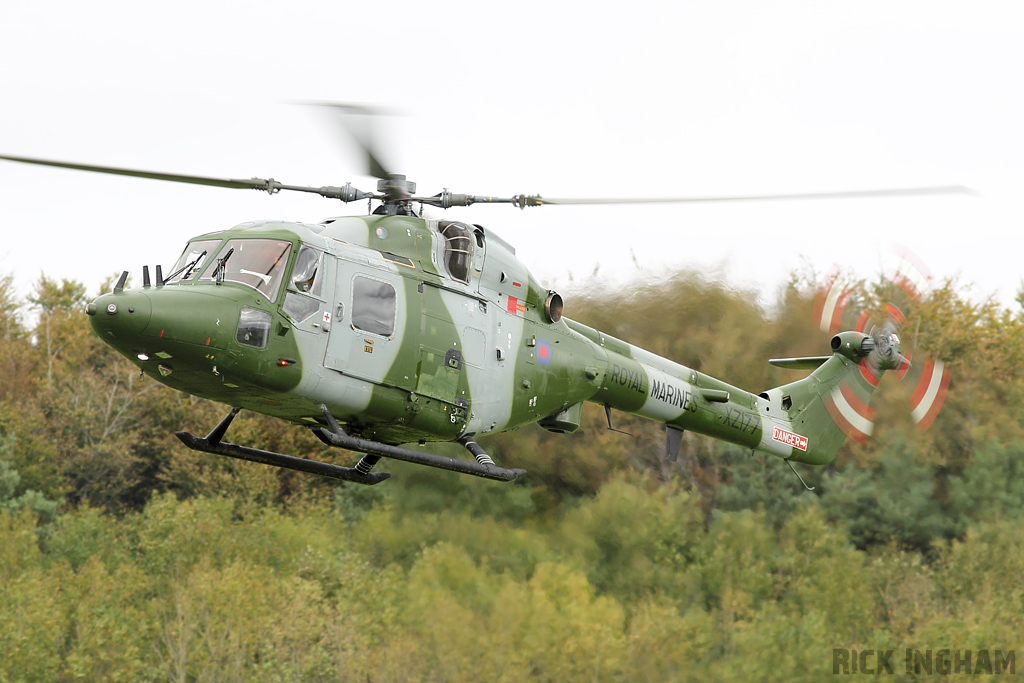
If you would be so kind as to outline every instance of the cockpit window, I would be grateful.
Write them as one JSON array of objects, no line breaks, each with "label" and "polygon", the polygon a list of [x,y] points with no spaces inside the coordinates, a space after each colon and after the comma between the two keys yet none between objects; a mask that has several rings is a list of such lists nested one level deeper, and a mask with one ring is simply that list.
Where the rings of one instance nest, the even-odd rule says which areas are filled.
[{"label": "cockpit window", "polygon": [[202,271],[205,265],[212,260],[212,254],[220,243],[220,239],[211,239],[207,240],[198,240],[190,242],[170,271],[164,282],[171,283],[194,279],[196,274]]},{"label": "cockpit window", "polygon": [[220,270],[220,277],[225,281],[239,283],[253,288],[264,294],[271,301],[275,301],[281,286],[282,277],[290,254],[291,242],[284,240],[249,238],[228,240],[221,248],[216,258],[210,262],[202,276],[202,280],[215,280]]},{"label": "cockpit window", "polygon": [[246,307],[241,311],[238,329],[236,333],[236,340],[242,344],[259,348],[265,348],[270,334],[272,319],[271,314],[255,309]]},{"label": "cockpit window", "polygon": [[322,260],[322,253],[308,246],[302,246],[297,257],[291,280],[291,284],[297,291],[320,296],[322,288],[321,264]]},{"label": "cockpit window", "polygon": [[296,322],[303,322],[320,311],[321,302],[306,296],[290,291],[286,293],[282,309],[290,318]]},{"label": "cockpit window", "polygon": [[457,222],[441,221],[439,225],[439,230],[446,240],[445,249],[445,264],[451,277],[464,283],[468,283],[473,253],[473,242],[472,233],[468,226]]}]

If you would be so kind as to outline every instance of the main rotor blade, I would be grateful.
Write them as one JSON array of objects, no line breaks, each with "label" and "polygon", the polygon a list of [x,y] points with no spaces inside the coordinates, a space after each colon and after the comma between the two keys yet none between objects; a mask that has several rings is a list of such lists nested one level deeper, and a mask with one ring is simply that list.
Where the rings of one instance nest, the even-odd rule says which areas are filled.
[{"label": "main rotor blade", "polygon": [[635,198],[551,198],[539,196],[527,196],[525,206],[553,205],[589,205],[667,203],[730,202],[819,199],[838,198],[853,198],[953,194],[977,195],[976,191],[964,186],[954,185],[910,188],[786,194],[724,196]]},{"label": "main rotor blade", "polygon": [[266,180],[254,178],[249,180],[237,179],[228,179],[176,174],[172,174],[112,167],[80,164],[34,158],[0,155],[0,159],[24,163],[86,171],[129,176],[176,182],[242,189],[266,189],[258,184],[267,182]]},{"label": "main rotor blade", "polygon": [[221,187],[233,189],[248,189],[264,191],[273,194],[283,190],[313,193],[329,198],[340,199],[347,202],[369,197],[378,198],[378,196],[362,192],[348,185],[341,187],[330,186],[318,187],[286,185],[271,178],[267,179],[253,177],[248,179],[214,178],[202,176],[175,174],[103,166],[80,164],[35,158],[0,155],[0,159],[23,163],[100,173],[120,175],[173,182]]},{"label": "main rotor blade", "polygon": [[[380,159],[380,155],[374,140],[374,131],[372,118],[392,113],[382,108],[356,104],[324,101],[309,101],[302,104],[330,109],[340,114],[341,122],[366,156],[367,164],[367,171],[370,176],[386,180],[391,174]],[[359,121],[364,125],[356,125],[352,118],[356,116],[365,117]]]}]

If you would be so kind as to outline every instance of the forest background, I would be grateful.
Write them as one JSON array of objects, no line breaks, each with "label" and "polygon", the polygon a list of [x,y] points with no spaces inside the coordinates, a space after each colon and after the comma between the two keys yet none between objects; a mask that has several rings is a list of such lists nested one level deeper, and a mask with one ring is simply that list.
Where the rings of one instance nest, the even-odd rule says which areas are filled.
[{"label": "forest background", "polygon": [[[868,445],[846,444],[832,466],[801,469],[814,491],[805,491],[783,462],[687,433],[678,462],[663,461],[663,427],[616,413],[617,433],[606,430],[602,408],[587,404],[579,432],[556,436],[533,426],[480,441],[499,463],[530,471],[519,483],[504,484],[389,462],[390,481],[368,488],[188,451],[172,435],[178,428],[205,434],[226,408],[161,387],[99,341],[83,313],[86,286],[43,276],[27,300],[19,299],[8,276],[0,285],[0,681],[317,681],[450,681],[817,680],[832,673],[833,648],[897,650],[893,680],[904,679],[903,649],[1012,650],[1024,637],[1024,465],[1024,311],[977,298],[955,281],[936,288],[908,313],[904,339],[948,363],[953,375],[946,404],[931,430],[920,435],[910,423],[909,388],[887,375],[875,396],[876,433]],[[804,375],[767,365],[768,357],[823,354],[829,340],[810,320],[816,278],[795,275],[769,312],[757,307],[758,294],[681,272],[611,292],[587,281],[567,301],[567,316],[756,393]],[[231,428],[233,442],[352,465],[353,454],[326,450],[308,431],[244,412]],[[882,284],[866,283],[860,291],[867,305],[880,305]]]}]

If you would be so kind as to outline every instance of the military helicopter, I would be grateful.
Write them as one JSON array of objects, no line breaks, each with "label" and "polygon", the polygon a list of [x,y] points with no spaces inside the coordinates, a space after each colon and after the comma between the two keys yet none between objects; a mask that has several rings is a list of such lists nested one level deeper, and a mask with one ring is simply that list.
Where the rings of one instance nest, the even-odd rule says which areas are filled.
[{"label": "military helicopter", "polygon": [[[685,429],[782,458],[797,475],[793,462],[822,466],[832,461],[847,435],[832,414],[834,389],[854,382],[863,396],[874,390],[861,369],[868,366],[875,375],[905,366],[899,335],[888,325],[870,334],[852,329],[832,337],[830,356],[771,360],[782,367],[813,369],[808,377],[755,395],[562,316],[563,298],[537,281],[518,258],[514,247],[483,225],[421,216],[423,207],[449,208],[482,204],[510,204],[521,209],[548,205],[755,200],[963,193],[961,186],[790,195],[637,199],[556,199],[533,195],[498,197],[443,192],[417,196],[415,183],[383,167],[373,146],[360,139],[377,186],[372,193],[351,186],[290,186],[270,178],[230,179],[153,172],[13,156],[0,159],[77,170],[265,192],[298,191],[347,202],[378,202],[371,215],[330,217],[316,224],[256,220],[191,238],[168,274],[144,266],[142,287],[126,288],[126,270],[111,291],[86,305],[91,325],[102,340],[137,365],[142,373],[170,387],[231,406],[229,414],[204,437],[176,431],[176,436],[191,449],[372,486],[391,476],[373,469],[385,457],[501,481],[515,480],[526,470],[498,466],[474,438],[534,423],[555,433],[576,431],[585,400],[603,405],[611,429],[613,408],[657,421],[666,425],[665,458],[676,459]],[[232,419],[244,408],[311,428],[325,444],[364,454],[353,468],[225,442]],[[458,442],[474,456],[474,461],[450,458],[403,446],[429,442]]]}]

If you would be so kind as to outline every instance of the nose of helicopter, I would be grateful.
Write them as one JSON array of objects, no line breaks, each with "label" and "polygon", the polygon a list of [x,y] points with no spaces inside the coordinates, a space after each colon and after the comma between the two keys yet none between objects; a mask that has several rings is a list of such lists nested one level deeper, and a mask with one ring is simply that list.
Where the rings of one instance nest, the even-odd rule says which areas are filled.
[{"label": "nose of helicopter", "polygon": [[[165,360],[173,356],[176,375],[180,375],[185,366],[195,365],[211,371],[215,365],[219,372],[250,350],[258,352],[266,346],[272,314],[245,307],[254,305],[267,308],[261,297],[250,294],[248,289],[237,287],[191,286],[163,286],[117,291],[103,295],[86,306],[91,325],[99,337],[118,352],[132,360],[146,361],[154,354]],[[251,310],[266,318],[265,325],[255,325],[263,334],[258,343],[250,340],[249,336],[238,337],[241,312]]]},{"label": "nose of helicopter", "polygon": [[149,323],[152,313],[152,306],[149,296],[142,290],[127,290],[102,295],[87,305],[86,310],[93,328],[98,335],[109,343],[116,341],[123,344],[139,336]]}]

